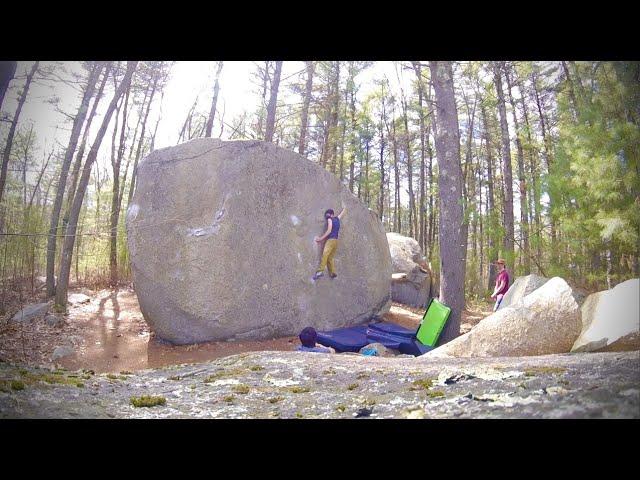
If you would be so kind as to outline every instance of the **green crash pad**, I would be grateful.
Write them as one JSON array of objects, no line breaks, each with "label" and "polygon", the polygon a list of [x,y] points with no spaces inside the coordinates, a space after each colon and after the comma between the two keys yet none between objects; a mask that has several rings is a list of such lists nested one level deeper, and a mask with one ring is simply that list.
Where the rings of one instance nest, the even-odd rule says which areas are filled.
[{"label": "green crash pad", "polygon": [[448,319],[452,309],[435,299],[432,299],[423,317],[416,333],[416,338],[423,344],[431,347],[435,346],[442,331]]}]

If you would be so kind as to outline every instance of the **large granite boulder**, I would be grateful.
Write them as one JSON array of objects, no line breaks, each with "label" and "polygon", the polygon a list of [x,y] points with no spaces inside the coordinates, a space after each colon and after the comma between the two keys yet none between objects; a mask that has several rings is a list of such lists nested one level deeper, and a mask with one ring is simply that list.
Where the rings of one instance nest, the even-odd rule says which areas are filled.
[{"label": "large granite boulder", "polygon": [[415,239],[392,232],[387,234],[392,263],[393,273],[391,287],[393,301],[416,307],[426,307],[431,297],[431,277],[421,249],[418,243]]},{"label": "large granite boulder", "polygon": [[39,317],[43,317],[48,311],[51,305],[51,302],[42,302],[44,303],[32,304],[27,306],[22,309],[14,315],[11,319],[12,322],[23,323],[29,323]]},{"label": "large granite boulder", "polygon": [[582,320],[582,330],[579,337],[573,345],[572,352],[582,352],[616,350],[635,350],[640,349],[640,279],[630,279],[616,286],[612,289],[596,293],[588,296],[581,308]]},{"label": "large granite boulder", "polygon": [[[222,141],[215,139],[197,139],[177,146],[154,151],[139,164],[136,192],[127,213],[127,230],[134,282],[142,313],[157,337],[178,345],[216,340],[262,339],[297,334],[307,325],[324,330],[363,323],[379,317],[389,310],[390,302],[391,259],[383,226],[374,214],[344,187],[335,176],[298,154],[261,141]],[[338,277],[334,279],[325,276],[315,282],[311,279],[322,251],[313,238],[325,230],[324,210],[331,207],[338,213],[346,205],[335,262]]]},{"label": "large granite boulder", "polygon": [[514,305],[501,309],[484,319],[471,331],[424,355],[425,358],[440,356],[473,357],[516,356],[542,355],[569,352],[580,333],[582,326],[580,315],[580,297],[561,277],[555,277]]},{"label": "large granite boulder", "polygon": [[498,309],[499,310],[512,305],[518,302],[531,293],[546,283],[549,279],[535,274],[531,274],[526,276],[516,278],[505,295]]}]

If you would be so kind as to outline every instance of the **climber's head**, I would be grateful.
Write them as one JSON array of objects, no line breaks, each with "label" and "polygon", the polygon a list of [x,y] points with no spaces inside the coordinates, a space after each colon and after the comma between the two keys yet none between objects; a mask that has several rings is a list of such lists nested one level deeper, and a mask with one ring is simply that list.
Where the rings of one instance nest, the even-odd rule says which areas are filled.
[{"label": "climber's head", "polygon": [[317,334],[316,330],[312,327],[305,327],[298,336],[303,346],[312,348],[316,346]]},{"label": "climber's head", "polygon": [[334,210],[332,209],[327,209],[324,214],[325,219],[326,219],[330,218],[334,216]]}]

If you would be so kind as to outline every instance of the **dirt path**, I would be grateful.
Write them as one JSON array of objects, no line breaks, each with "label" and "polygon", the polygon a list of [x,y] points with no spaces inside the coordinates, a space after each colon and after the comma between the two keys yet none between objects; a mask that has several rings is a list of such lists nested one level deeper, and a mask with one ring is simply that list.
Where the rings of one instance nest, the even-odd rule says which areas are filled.
[{"label": "dirt path", "polygon": [[[87,295],[90,299],[83,303],[70,303],[65,325],[51,328],[42,318],[24,326],[11,324],[0,332],[0,359],[42,366],[52,366],[51,356],[57,346],[71,346],[76,351],[75,355],[61,358],[55,363],[67,369],[87,369],[99,373],[114,373],[154,368],[186,363],[198,363],[246,352],[271,350],[280,351],[291,351],[299,345],[298,337],[288,337],[257,341],[229,342],[212,342],[193,345],[174,346],[155,339],[143,317],[134,290],[129,288],[94,290],[80,288],[71,292]],[[410,328],[417,328],[424,311],[394,303],[385,320]],[[467,331],[483,317],[483,313],[464,311],[462,333]]]}]

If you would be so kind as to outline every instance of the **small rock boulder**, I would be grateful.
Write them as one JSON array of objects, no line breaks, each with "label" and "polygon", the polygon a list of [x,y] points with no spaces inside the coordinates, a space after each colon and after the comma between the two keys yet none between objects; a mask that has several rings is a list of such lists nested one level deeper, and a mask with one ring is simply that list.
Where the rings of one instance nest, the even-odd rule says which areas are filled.
[{"label": "small rock boulder", "polygon": [[88,303],[91,301],[91,297],[81,293],[74,293],[68,296],[68,303],[73,304],[79,304]]},{"label": "small rock boulder", "polygon": [[61,358],[67,357],[68,356],[72,356],[76,354],[76,352],[74,348],[70,346],[59,346],[54,349],[54,350],[51,357],[51,361],[53,362]]},{"label": "small rock boulder", "polygon": [[45,321],[49,326],[54,327],[58,327],[64,325],[65,322],[63,318],[57,316],[52,314],[47,314],[45,317]]},{"label": "small rock boulder", "polygon": [[582,320],[582,330],[571,351],[576,352],[636,350],[640,349],[640,279],[631,279],[617,285],[613,289],[600,292],[588,296],[581,308]]},{"label": "small rock boulder", "polygon": [[543,355],[569,352],[580,333],[582,326],[579,300],[576,293],[561,277],[554,277],[514,305],[501,309],[484,319],[471,331],[420,357],[426,360],[431,357],[446,356],[469,357],[522,356]]},{"label": "small rock boulder", "polygon": [[549,279],[535,274],[531,274],[523,277],[518,277],[511,286],[505,295],[498,310],[508,307],[518,302],[531,293],[545,284]]},{"label": "small rock boulder", "polygon": [[23,323],[27,323],[32,321],[38,317],[42,316],[46,314],[51,304],[48,302],[44,303],[41,303],[29,305],[18,312],[12,317],[11,321],[16,322]]},{"label": "small rock boulder", "polygon": [[394,232],[386,233],[391,256],[393,273],[391,285],[392,299],[397,302],[415,307],[426,307],[430,299],[431,283],[431,277],[421,249],[417,241],[413,238],[404,236]]}]

